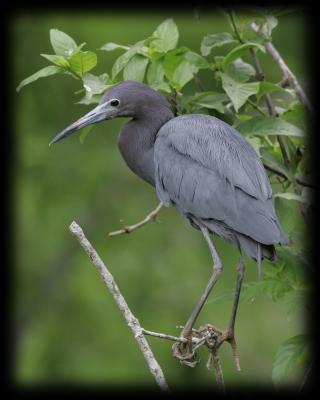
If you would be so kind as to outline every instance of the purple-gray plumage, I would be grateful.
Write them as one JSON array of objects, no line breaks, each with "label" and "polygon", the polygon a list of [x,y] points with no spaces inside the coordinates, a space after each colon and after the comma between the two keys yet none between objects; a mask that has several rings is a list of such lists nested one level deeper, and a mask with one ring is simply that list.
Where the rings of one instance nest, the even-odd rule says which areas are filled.
[{"label": "purple-gray plumage", "polygon": [[180,214],[197,228],[199,222],[205,226],[212,232],[226,239],[236,240],[252,258],[257,259],[259,243],[261,247],[261,258],[275,259],[274,244],[288,242],[281,229],[275,212],[270,184],[263,166],[256,152],[241,134],[224,122],[212,116],[193,114],[175,117],[166,98],[147,85],[133,81],[125,81],[116,85],[104,94],[96,108],[71,125],[54,138],[51,143],[56,142],[87,125],[116,117],[128,117],[132,119],[121,129],[119,140],[119,149],[129,168],[140,177],[155,187],[159,198],[166,206],[171,202]]},{"label": "purple-gray plumage", "polygon": [[157,195],[166,206],[171,201],[180,213],[194,225],[199,221],[212,232],[226,239],[238,239],[241,245],[252,258],[257,259],[257,242],[262,245],[262,258],[274,259],[274,244],[288,241],[280,227],[275,211],[272,196],[272,191],[267,175],[259,158],[252,146],[234,129],[224,122],[214,117],[200,114],[192,114],[175,117],[161,127],[157,135],[154,149]]}]

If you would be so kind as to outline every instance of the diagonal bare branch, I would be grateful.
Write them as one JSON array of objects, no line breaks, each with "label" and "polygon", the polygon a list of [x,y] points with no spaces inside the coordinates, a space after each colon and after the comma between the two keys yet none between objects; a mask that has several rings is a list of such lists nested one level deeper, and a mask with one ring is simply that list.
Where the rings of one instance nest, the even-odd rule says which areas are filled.
[{"label": "diagonal bare branch", "polygon": [[155,358],[149,345],[144,335],[144,332],[137,318],[135,317],[121,293],[112,275],[109,271],[107,267],[99,256],[86,237],[81,227],[77,223],[73,221],[69,227],[70,232],[75,236],[86,253],[100,274],[104,282],[112,295],[132,332],[141,350],[148,365],[149,369],[160,389],[166,392],[169,392],[169,388],[166,382],[162,369]]},{"label": "diagonal bare branch", "polygon": [[[306,107],[310,112],[314,113],[313,107],[311,103],[303,89],[299,83],[296,77],[291,70],[287,65],[282,57],[270,40],[265,43],[266,48],[281,70],[283,75],[283,80],[288,82],[295,91],[299,99]],[[252,30],[256,32],[260,32],[264,36],[262,32],[259,30],[259,26],[253,22],[251,25]]]}]

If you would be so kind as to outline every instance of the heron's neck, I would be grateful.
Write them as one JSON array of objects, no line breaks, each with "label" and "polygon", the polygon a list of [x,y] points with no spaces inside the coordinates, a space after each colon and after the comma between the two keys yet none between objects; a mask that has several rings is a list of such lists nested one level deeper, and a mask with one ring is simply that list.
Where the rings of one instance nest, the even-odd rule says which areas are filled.
[{"label": "heron's neck", "polygon": [[120,133],[119,140],[119,149],[128,167],[138,176],[154,186],[155,185],[154,170],[154,145],[157,134],[159,130],[166,122],[174,117],[173,113],[169,108],[164,107],[148,113],[148,116],[144,116],[139,118],[134,118],[123,127]]}]

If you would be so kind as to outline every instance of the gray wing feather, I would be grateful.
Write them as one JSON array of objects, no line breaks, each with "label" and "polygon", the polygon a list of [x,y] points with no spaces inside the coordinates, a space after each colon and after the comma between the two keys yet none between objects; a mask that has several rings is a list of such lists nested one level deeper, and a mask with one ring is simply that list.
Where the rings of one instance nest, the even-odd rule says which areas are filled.
[{"label": "gray wing feather", "polygon": [[236,231],[245,234],[262,243],[269,244],[281,241],[282,233],[278,223],[273,204],[271,188],[266,174],[256,153],[240,134],[235,135],[229,126],[212,117],[198,115],[177,117],[165,124],[158,133],[155,145],[155,164],[156,186],[157,193],[161,201],[166,205],[171,201],[179,205],[179,209],[186,214],[190,214],[203,219],[214,219],[223,222]]}]

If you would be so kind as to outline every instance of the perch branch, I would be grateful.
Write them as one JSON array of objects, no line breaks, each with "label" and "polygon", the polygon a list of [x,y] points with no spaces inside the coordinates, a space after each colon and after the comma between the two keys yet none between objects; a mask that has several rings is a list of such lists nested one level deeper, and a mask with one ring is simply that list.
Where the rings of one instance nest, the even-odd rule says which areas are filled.
[{"label": "perch branch", "polygon": [[150,222],[155,222],[158,214],[163,206],[164,205],[160,202],[158,206],[152,211],[141,221],[133,225],[129,226],[124,226],[122,229],[115,231],[109,233],[109,237],[117,236],[123,234],[128,234],[137,229],[145,225]]},{"label": "perch branch", "polygon": [[150,347],[146,339],[142,328],[138,320],[134,315],[129,308],[116,283],[112,275],[109,271],[106,266],[85,236],[83,231],[79,225],[73,221],[69,227],[70,232],[75,236],[84,250],[87,254],[98,271],[107,287],[111,293],[133,334],[144,356],[149,368],[159,387],[165,392],[169,392],[169,388],[167,384],[162,370],[154,356]]},{"label": "perch branch", "polygon": [[[155,332],[147,330],[143,328],[142,329],[143,333],[146,335],[153,336],[162,339],[170,340],[175,342],[188,343],[188,339],[187,339],[183,337],[179,337],[171,335]],[[198,345],[199,345],[199,342],[203,342],[200,339],[192,338],[192,341]]]},{"label": "perch branch", "polygon": [[[281,70],[283,74],[283,81],[286,82],[287,80],[290,85],[295,91],[299,99],[312,114],[314,110],[311,103],[297,79],[285,62],[282,57],[278,51],[274,46],[271,41],[267,41],[265,45],[268,51],[272,57],[278,65]],[[262,36],[267,37],[259,30],[259,26],[253,22],[251,25],[252,30],[256,32],[260,32]]]}]

